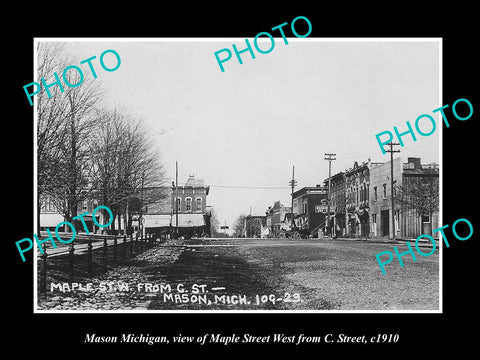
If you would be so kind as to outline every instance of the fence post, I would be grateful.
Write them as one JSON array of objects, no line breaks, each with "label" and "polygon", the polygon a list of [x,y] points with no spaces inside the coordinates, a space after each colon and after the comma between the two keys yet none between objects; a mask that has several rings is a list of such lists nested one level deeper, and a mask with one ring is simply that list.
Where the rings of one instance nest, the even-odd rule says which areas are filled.
[{"label": "fence post", "polygon": [[108,249],[107,239],[108,238],[104,237],[103,248],[103,266],[105,269],[106,271],[107,267],[107,247]]},{"label": "fence post", "polygon": [[115,234],[114,239],[113,252],[114,264],[118,263],[117,262],[117,238]]},{"label": "fence post", "polygon": [[48,256],[46,246],[44,243],[42,246],[43,250],[43,254],[41,255],[42,261],[41,280],[41,284],[40,291],[43,292],[45,300],[47,297],[47,281],[46,277],[47,269],[47,258]]},{"label": "fence post", "polygon": [[126,237],[126,234],[124,234],[123,237],[123,255],[125,261],[127,257]]},{"label": "fence post", "polygon": [[131,233],[130,236],[130,256],[134,255],[133,254],[133,233]]},{"label": "fence post", "polygon": [[69,259],[70,277],[70,282],[73,282],[74,278],[74,254],[75,248],[73,243],[70,243],[69,248]]},{"label": "fence post", "polygon": [[92,252],[93,248],[92,241],[91,239],[88,240],[87,251],[87,272],[90,274],[92,270]]}]

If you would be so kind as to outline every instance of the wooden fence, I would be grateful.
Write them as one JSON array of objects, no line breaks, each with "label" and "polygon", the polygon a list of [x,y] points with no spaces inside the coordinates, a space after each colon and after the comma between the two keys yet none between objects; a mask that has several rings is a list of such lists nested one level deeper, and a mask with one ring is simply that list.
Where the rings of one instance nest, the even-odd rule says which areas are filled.
[{"label": "wooden fence", "polygon": [[[58,279],[63,282],[67,281],[72,283],[78,280],[82,280],[97,273],[104,272],[120,263],[132,258],[139,253],[147,249],[152,247],[157,243],[157,239],[150,235],[145,237],[137,235],[134,239],[132,235],[115,236],[109,235],[85,235],[77,237],[74,241],[67,246],[60,247],[55,249],[46,247],[43,243],[43,254],[40,254],[37,262],[39,291],[40,295],[47,296],[47,276],[50,271],[52,276],[57,275]],[[55,266],[51,265],[53,261],[57,264]]]}]

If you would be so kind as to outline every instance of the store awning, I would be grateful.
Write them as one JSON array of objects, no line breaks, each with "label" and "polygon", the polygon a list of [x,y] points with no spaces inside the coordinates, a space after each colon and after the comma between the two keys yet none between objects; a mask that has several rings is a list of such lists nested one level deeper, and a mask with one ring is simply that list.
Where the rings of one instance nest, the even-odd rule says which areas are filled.
[{"label": "store awning", "polygon": [[57,213],[41,213],[40,216],[40,226],[43,227],[55,228],[58,224],[66,220],[64,218],[61,214]]},{"label": "store awning", "polygon": [[[178,226],[181,227],[200,227],[205,226],[205,222],[203,214],[178,214]],[[176,227],[176,216],[175,213],[172,217],[172,226]]]},{"label": "store awning", "polygon": [[146,214],[143,216],[144,220],[144,226],[145,228],[162,227],[169,227],[170,225],[171,219],[171,215],[167,214],[156,215],[150,214]]}]

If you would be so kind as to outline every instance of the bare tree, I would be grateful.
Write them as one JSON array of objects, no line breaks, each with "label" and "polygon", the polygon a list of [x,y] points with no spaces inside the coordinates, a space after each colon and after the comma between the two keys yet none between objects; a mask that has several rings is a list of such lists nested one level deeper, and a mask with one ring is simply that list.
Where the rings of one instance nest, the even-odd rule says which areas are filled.
[{"label": "bare tree", "polygon": [[402,211],[412,211],[417,217],[428,216],[431,220],[433,214],[439,210],[439,180],[437,175],[426,174],[422,176],[409,176],[404,178],[402,185],[398,185],[395,187],[396,193],[396,199],[400,204],[402,208]]},{"label": "bare tree", "polygon": [[37,96],[37,228],[37,233],[40,234],[40,216],[41,204],[45,195],[51,194],[61,181],[62,165],[59,154],[62,141],[62,129],[64,122],[67,104],[59,95],[61,92],[58,86],[50,88],[50,96],[49,98],[40,79],[51,79],[54,72],[64,67],[67,62],[62,44],[58,43],[49,44],[45,43],[39,43],[37,50],[38,58],[37,65],[38,84],[41,84],[41,90]]},{"label": "bare tree", "polygon": [[244,214],[242,214],[238,216],[233,226],[234,236],[238,237],[242,237],[245,233],[245,223],[246,215]]},{"label": "bare tree", "polygon": [[[77,214],[78,204],[91,196],[91,184],[92,170],[90,146],[91,133],[96,131],[97,125],[94,115],[94,110],[101,97],[101,91],[96,82],[87,81],[77,88],[66,88],[62,98],[67,104],[64,114],[64,118],[59,134],[59,159],[62,168],[57,176],[59,181],[56,187],[52,192],[57,202],[57,209],[61,211],[69,223]],[[79,73],[70,73],[67,77],[68,81],[75,84],[79,82]]]},{"label": "bare tree", "polygon": [[223,236],[223,233],[219,233],[219,229],[220,223],[218,219],[218,217],[214,209],[212,207],[211,211],[210,224],[210,230],[211,236],[212,238],[219,237]]},{"label": "bare tree", "polygon": [[[160,157],[153,144],[147,132],[140,121],[133,120],[118,110],[110,111],[103,110],[97,112],[97,118],[98,130],[93,136],[95,140],[91,142],[91,152],[93,159],[93,186],[96,190],[97,197],[113,211],[114,218],[118,219],[118,228],[122,228],[121,217],[124,221],[123,229],[131,229],[132,216],[141,212],[143,207],[160,200],[169,193],[163,188],[164,178],[164,172],[160,161]],[[115,232],[115,221],[111,229]]]},{"label": "bare tree", "polygon": [[[74,61],[69,59],[63,46],[57,43],[40,43],[38,50],[38,77],[46,80],[50,97],[44,88],[38,95],[37,155],[38,177],[38,224],[40,228],[40,213],[42,198],[48,195],[54,204],[56,209],[69,223],[76,216],[79,203],[85,200],[95,198],[111,209],[121,228],[120,218],[123,217],[125,229],[131,228],[132,214],[140,212],[142,207],[162,198],[166,193],[163,188],[164,174],[159,155],[150,136],[141,121],[133,119],[119,110],[106,110],[101,101],[103,95],[98,83],[73,69],[63,74],[63,70]],[[61,74],[65,82],[80,85],[72,87],[55,84],[54,73]],[[142,193],[144,188],[158,188],[158,191]]]}]

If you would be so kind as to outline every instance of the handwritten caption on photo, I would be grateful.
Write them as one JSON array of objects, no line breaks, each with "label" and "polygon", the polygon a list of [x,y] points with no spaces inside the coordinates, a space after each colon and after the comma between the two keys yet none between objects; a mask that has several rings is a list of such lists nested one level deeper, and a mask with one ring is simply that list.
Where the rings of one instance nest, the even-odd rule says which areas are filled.
[{"label": "handwritten caption on photo", "polygon": [[58,292],[67,293],[80,291],[83,292],[92,292],[96,291],[105,292],[132,292],[157,293],[161,295],[157,298],[166,303],[185,304],[212,305],[222,304],[243,305],[252,305],[256,306],[269,303],[274,305],[280,303],[298,303],[303,302],[299,293],[284,292],[281,294],[255,294],[251,295],[239,294],[230,294],[218,293],[221,291],[226,291],[226,287],[210,287],[206,284],[193,284],[189,286],[182,283],[174,284],[160,283],[162,284],[146,283],[139,283],[135,284],[119,281],[102,281],[96,284],[92,283],[69,283],[67,282],[50,284],[50,292]]}]

